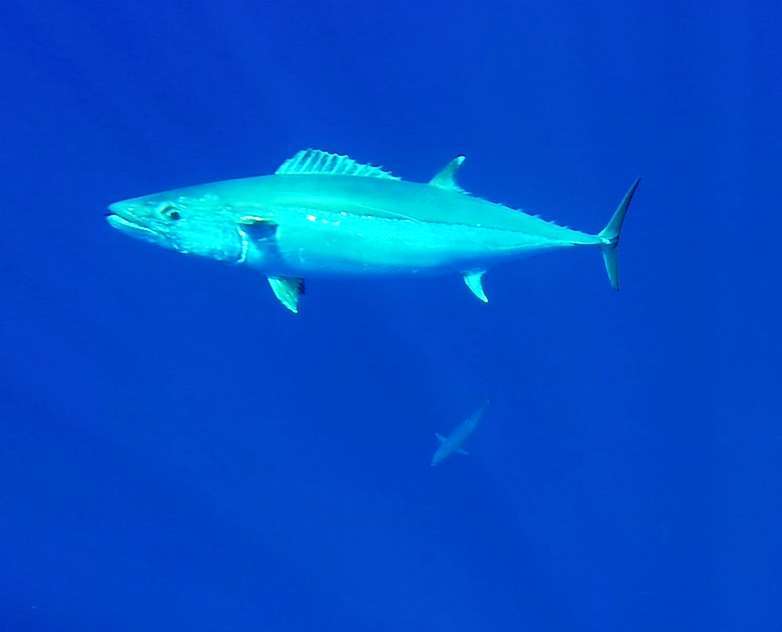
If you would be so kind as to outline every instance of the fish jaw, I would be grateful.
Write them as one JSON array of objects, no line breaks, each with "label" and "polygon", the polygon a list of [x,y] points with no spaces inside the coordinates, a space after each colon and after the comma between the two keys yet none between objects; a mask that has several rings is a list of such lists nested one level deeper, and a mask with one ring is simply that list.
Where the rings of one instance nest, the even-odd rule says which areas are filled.
[{"label": "fish jaw", "polygon": [[135,219],[132,213],[127,210],[126,203],[122,202],[118,202],[110,205],[106,215],[106,221],[113,228],[133,238],[148,242],[162,247],[171,248],[172,246],[161,232],[157,231]]},{"label": "fish jaw", "polygon": [[111,227],[137,238],[149,239],[155,232],[147,228],[130,220],[128,220],[117,214],[109,211],[106,215],[106,220]]},{"label": "fish jaw", "polygon": [[201,200],[192,200],[173,192],[116,202],[110,205],[106,214],[106,219],[110,226],[129,236],[181,254],[195,255],[230,263],[243,263],[245,254],[244,239],[237,226],[233,215],[218,206],[210,207]]}]

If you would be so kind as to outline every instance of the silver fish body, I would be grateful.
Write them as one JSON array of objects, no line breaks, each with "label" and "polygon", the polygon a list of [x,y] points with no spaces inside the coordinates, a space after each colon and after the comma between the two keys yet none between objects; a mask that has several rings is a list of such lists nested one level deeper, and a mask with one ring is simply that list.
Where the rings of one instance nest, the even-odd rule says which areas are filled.
[{"label": "silver fish body", "polygon": [[467,194],[456,184],[454,176],[464,157],[455,158],[427,184],[403,181],[376,167],[359,164],[346,157],[308,149],[287,160],[274,175],[223,181],[183,188],[115,203],[109,207],[108,223],[134,237],[187,254],[195,254],[256,269],[267,275],[277,298],[292,311],[298,311],[298,297],[305,278],[348,275],[461,274],[477,297],[486,301],[481,282],[483,272],[499,262],[546,250],[586,246],[601,247],[612,284],[616,285],[615,252],[624,215],[637,183],[631,188],[606,229],[595,235],[567,228],[526,213]]}]

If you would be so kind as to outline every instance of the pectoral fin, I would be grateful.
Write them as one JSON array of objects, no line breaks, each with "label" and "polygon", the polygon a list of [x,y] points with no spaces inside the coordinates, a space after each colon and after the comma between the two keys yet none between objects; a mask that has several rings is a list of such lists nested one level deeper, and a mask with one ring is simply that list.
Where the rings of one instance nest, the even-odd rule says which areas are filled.
[{"label": "pectoral fin", "polygon": [[482,286],[482,278],[485,272],[481,270],[467,273],[464,276],[464,281],[467,286],[476,297],[484,303],[488,303],[488,299]]},{"label": "pectoral fin", "polygon": [[269,276],[268,281],[275,296],[287,309],[294,313],[298,313],[298,307],[299,297],[303,294],[305,289],[303,279],[291,277],[281,277]]},{"label": "pectoral fin", "polygon": [[465,456],[469,455],[469,452],[461,448],[459,448],[455,450],[455,452],[461,455],[465,455]]},{"label": "pectoral fin", "polygon": [[258,216],[252,215],[247,215],[240,218],[239,223],[244,233],[251,239],[256,242],[267,240],[275,236],[277,228],[277,224]]},{"label": "pectoral fin", "polygon": [[445,437],[438,433],[435,433],[435,436],[439,443],[443,443],[446,441],[446,437]]}]

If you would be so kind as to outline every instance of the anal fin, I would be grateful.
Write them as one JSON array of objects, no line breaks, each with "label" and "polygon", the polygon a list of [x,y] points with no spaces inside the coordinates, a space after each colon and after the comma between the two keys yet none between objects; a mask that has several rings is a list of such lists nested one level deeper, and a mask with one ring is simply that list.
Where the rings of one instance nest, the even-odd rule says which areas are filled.
[{"label": "anal fin", "polygon": [[304,279],[292,277],[285,277],[269,276],[268,281],[275,296],[288,310],[294,313],[298,313],[298,305],[300,296],[305,293]]},{"label": "anal fin", "polygon": [[486,295],[482,285],[482,278],[485,272],[486,271],[481,270],[479,271],[469,272],[464,274],[464,282],[473,294],[484,303],[488,303],[488,298]]}]

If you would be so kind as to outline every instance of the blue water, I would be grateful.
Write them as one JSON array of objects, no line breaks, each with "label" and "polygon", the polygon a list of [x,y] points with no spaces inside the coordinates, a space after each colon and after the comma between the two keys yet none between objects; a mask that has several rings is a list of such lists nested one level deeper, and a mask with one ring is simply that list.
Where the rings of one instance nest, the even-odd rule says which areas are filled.
[{"label": "blue water", "polygon": [[[592,630],[782,630],[782,430],[780,426],[779,275],[781,112],[779,8],[763,3],[382,2],[74,3],[6,0],[0,12],[2,218],[0,260],[0,631]],[[459,152],[468,155],[460,181],[471,192],[589,231],[600,229],[635,176],[644,178],[626,222],[621,251],[622,292],[611,292],[596,251],[558,252],[499,268],[485,278],[490,305],[478,303],[459,278],[310,281],[299,318],[285,312],[258,274],[153,248],[108,228],[102,214],[111,201],[205,181],[267,173],[306,146],[346,153],[414,180],[426,180]],[[447,432],[487,398],[492,401],[464,456],[430,469],[436,432]]]}]

